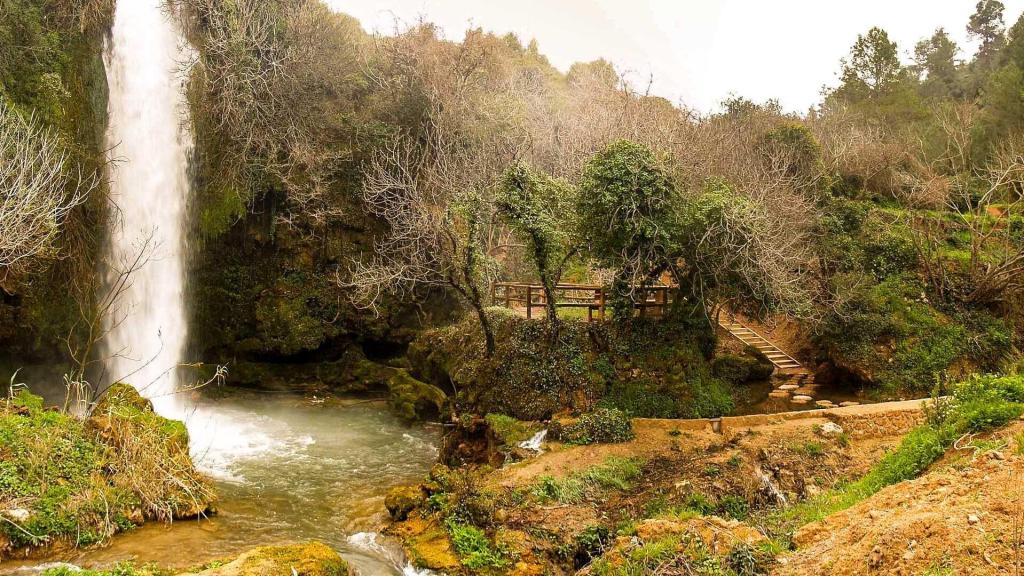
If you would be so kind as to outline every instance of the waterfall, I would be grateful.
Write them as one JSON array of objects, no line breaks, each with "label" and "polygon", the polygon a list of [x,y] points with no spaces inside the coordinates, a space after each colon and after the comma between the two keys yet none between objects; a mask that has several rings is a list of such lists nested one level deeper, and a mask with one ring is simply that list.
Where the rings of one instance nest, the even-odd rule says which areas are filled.
[{"label": "waterfall", "polygon": [[177,369],[185,353],[187,330],[184,287],[186,254],[186,211],[190,185],[187,166],[192,143],[179,68],[187,55],[181,35],[163,8],[164,0],[122,0],[117,3],[112,32],[104,55],[109,92],[107,141],[110,157],[111,198],[118,216],[109,243],[110,283],[117,280],[118,270],[143,253],[143,265],[131,275],[112,312],[106,316],[105,367],[107,380],[129,382],[152,400],[157,411],[165,416],[179,413]]}]

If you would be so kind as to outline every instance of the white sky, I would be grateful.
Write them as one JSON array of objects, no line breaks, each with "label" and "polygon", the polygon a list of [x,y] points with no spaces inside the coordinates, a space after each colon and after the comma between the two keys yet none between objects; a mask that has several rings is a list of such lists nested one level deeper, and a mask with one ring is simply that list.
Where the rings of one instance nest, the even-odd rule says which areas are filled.
[{"label": "white sky", "polygon": [[[787,110],[803,112],[818,101],[823,84],[836,84],[840,58],[847,54],[857,35],[876,25],[886,29],[908,61],[915,43],[941,25],[961,44],[963,58],[974,52],[964,28],[977,0],[594,0],[325,0],[333,8],[358,18],[367,30],[391,34],[396,24],[409,25],[421,17],[440,25],[448,39],[461,40],[467,28],[478,26],[499,33],[514,32],[525,42],[535,37],[542,52],[563,72],[575,61],[588,61],[603,57],[630,74],[634,84],[643,87],[653,75],[652,93],[703,111],[713,110],[730,92],[758,101],[777,97]],[[1024,10],[1024,0],[1004,0],[1008,28]]]}]

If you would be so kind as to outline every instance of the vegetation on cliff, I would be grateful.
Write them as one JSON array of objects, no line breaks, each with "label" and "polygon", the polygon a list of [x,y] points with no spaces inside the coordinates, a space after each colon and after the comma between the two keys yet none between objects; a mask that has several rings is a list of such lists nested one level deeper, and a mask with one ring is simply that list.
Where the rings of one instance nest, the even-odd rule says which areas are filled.
[{"label": "vegetation on cliff", "polygon": [[547,323],[523,318],[503,309],[493,308],[488,311],[496,335],[497,349],[490,359],[486,355],[475,319],[425,332],[409,346],[408,356],[415,375],[451,392],[457,413],[502,414],[521,420],[543,420],[566,409],[583,413],[598,407],[619,409],[631,417],[714,417],[731,411],[733,382],[714,377],[708,358],[713,348],[714,336],[703,317],[637,321],[627,325],[567,322],[553,339]]},{"label": "vegetation on cliff", "polygon": [[[112,17],[114,3],[109,0],[12,0],[4,2],[0,30],[0,175],[0,214],[4,223],[0,243],[0,363],[65,362],[68,339],[75,342],[84,336],[74,329],[82,308],[92,306],[96,253],[103,238],[107,212],[102,173],[105,161],[102,141],[106,119],[106,84],[102,61],[102,39]],[[3,366],[4,380],[11,375]]]}]

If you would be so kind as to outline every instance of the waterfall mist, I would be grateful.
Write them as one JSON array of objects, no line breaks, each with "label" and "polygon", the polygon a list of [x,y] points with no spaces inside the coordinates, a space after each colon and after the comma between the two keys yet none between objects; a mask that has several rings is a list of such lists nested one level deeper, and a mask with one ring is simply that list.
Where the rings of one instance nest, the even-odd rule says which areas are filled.
[{"label": "waterfall mist", "polygon": [[107,316],[105,351],[107,380],[128,382],[153,401],[155,409],[163,415],[180,414],[181,401],[177,396],[177,369],[186,351],[187,317],[184,292],[186,261],[186,215],[190,185],[187,167],[192,143],[187,121],[187,109],[179,69],[187,54],[181,35],[163,8],[163,0],[122,0],[117,3],[114,24],[104,57],[109,90],[107,143],[111,160],[111,195],[117,217],[109,243],[110,282],[116,281],[119,265],[122,269],[142,255],[142,265],[131,275],[113,313]]}]

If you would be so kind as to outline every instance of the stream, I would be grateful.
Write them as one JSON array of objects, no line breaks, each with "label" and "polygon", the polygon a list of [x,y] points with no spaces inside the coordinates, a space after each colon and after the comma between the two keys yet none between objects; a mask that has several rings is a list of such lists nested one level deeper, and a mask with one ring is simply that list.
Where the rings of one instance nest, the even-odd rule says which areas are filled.
[{"label": "stream", "polygon": [[[347,403],[334,400],[318,404],[298,394],[261,392],[235,392],[221,399],[200,398],[187,418],[195,463],[215,480],[218,514],[205,520],[179,521],[169,525],[152,523],[113,538],[104,547],[70,552],[47,561],[64,561],[83,567],[107,566],[129,558],[139,563],[153,562],[164,567],[183,568],[231,556],[260,545],[318,539],[336,548],[364,576],[403,574],[401,553],[375,543],[371,533],[383,523],[386,513],[382,500],[390,487],[422,480],[437,457],[438,430],[427,426],[407,424],[390,414],[382,401]],[[40,563],[21,563],[21,573]],[[19,565],[6,562],[0,572]]]}]

